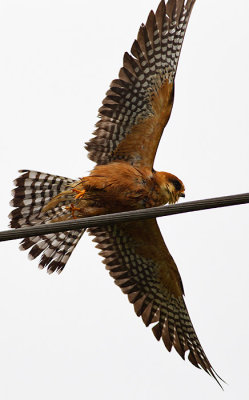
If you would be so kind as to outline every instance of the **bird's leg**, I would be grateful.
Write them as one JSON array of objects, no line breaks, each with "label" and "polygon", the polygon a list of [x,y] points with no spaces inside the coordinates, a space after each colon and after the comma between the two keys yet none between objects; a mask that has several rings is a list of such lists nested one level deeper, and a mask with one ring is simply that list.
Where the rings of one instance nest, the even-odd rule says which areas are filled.
[{"label": "bird's leg", "polygon": [[83,197],[86,191],[85,189],[81,190],[77,189],[73,188],[75,189],[72,189],[72,191],[78,193],[75,195],[75,199],[78,199]]},{"label": "bird's leg", "polygon": [[70,206],[66,206],[65,208],[70,211],[71,211],[73,219],[74,219],[78,218],[75,216],[75,211],[80,211],[80,208],[76,207],[72,204]]}]

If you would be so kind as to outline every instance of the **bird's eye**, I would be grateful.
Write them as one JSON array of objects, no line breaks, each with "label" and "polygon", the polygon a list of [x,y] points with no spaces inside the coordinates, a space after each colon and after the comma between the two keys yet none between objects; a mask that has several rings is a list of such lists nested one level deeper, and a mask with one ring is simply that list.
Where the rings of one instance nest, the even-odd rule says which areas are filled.
[{"label": "bird's eye", "polygon": [[177,180],[172,180],[171,182],[174,186],[177,191],[180,191],[182,187],[181,183]]}]

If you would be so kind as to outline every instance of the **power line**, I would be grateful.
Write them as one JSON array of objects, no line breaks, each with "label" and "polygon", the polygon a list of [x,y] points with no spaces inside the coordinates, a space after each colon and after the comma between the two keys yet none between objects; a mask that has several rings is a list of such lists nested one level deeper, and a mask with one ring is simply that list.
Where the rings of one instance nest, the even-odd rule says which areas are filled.
[{"label": "power line", "polygon": [[32,236],[36,236],[65,231],[74,230],[78,230],[94,226],[101,226],[111,224],[159,217],[209,209],[249,203],[249,193],[240,194],[220,197],[194,201],[171,205],[138,210],[90,217],[66,221],[47,224],[31,226],[12,230],[8,230],[0,232],[0,241],[4,241],[18,239]]}]

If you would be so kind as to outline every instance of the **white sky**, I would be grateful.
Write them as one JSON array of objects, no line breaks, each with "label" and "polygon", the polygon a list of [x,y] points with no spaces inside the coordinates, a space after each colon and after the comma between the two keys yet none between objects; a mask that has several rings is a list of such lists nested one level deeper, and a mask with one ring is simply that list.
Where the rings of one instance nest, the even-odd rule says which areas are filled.
[{"label": "white sky", "polygon": [[[186,293],[186,302],[199,338],[214,368],[228,382],[223,393],[214,381],[187,361],[183,362],[175,351],[168,353],[161,342],[157,342],[152,333],[134,313],[133,307],[108,275],[88,235],[83,236],[62,275],[50,275],[37,269],[37,261],[29,262],[26,253],[19,252],[17,241],[1,243],[0,294],[0,377],[0,399],[57,399],[144,399],[160,398],[222,399],[249,399],[248,342],[249,331],[248,310],[248,269],[249,205],[239,206],[176,216],[160,219],[161,230],[180,270]],[[19,168],[26,168],[73,177],[84,176],[93,167],[82,144],[91,137],[98,109],[112,79],[117,77],[124,51],[130,48],[141,22],[145,22],[150,9],[158,6],[158,0],[95,1],[65,0],[20,1],[2,0],[0,7],[0,74],[1,144],[0,149],[1,171],[1,230],[7,229],[10,193]],[[191,200],[247,192],[249,179],[248,162],[249,137],[248,132],[249,54],[248,50],[249,28],[248,20],[249,0],[197,0],[190,21],[177,73],[174,109],[157,154],[155,169],[172,172],[182,179],[186,187],[186,201]]]}]

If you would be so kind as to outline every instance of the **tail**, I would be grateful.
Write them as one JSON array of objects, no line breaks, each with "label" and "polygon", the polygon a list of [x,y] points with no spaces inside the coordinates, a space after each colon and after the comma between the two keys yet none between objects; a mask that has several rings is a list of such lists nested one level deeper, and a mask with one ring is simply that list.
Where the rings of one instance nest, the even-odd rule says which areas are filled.
[{"label": "tail", "polygon": [[[68,188],[74,181],[73,179],[27,170],[21,170],[22,175],[13,182],[17,187],[12,191],[13,197],[10,203],[12,207],[17,207],[9,214],[10,222],[10,226],[14,228],[51,223],[55,218],[62,220],[72,218],[72,214],[65,208],[66,202],[62,205],[58,204],[53,208],[43,213],[43,208],[52,198]],[[71,254],[84,232],[84,230],[76,230],[72,231],[61,232],[34,237],[26,238],[21,242],[20,249],[25,250],[31,248],[29,252],[29,258],[33,259],[41,255],[39,267],[40,269],[47,267],[48,274],[57,271],[59,274],[63,269]]]}]

